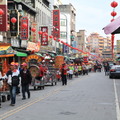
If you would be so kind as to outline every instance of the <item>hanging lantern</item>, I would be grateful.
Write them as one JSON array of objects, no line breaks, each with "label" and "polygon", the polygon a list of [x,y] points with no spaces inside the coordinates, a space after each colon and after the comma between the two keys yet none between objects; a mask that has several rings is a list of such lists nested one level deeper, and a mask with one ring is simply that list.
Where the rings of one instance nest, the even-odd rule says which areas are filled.
[{"label": "hanging lantern", "polygon": [[4,12],[1,8],[0,10],[0,15],[3,15],[4,13]]},{"label": "hanging lantern", "polygon": [[39,31],[38,34],[42,35],[44,33],[41,31]]},{"label": "hanging lantern", "polygon": [[111,16],[113,16],[113,17],[117,15],[117,14],[114,10],[112,13],[111,11]]},{"label": "hanging lantern", "polygon": [[111,3],[111,7],[115,8],[116,7],[118,6],[118,3],[114,1]]},{"label": "hanging lantern", "polygon": [[51,36],[50,34],[49,38],[53,38],[52,34]]},{"label": "hanging lantern", "polygon": [[54,36],[54,40],[57,40],[56,36],[55,38]]},{"label": "hanging lantern", "polygon": [[16,23],[17,20],[14,16],[12,19],[11,17],[11,22],[14,23]]},{"label": "hanging lantern", "polygon": [[37,30],[34,28],[32,28],[31,31],[34,32]]},{"label": "hanging lantern", "polygon": [[43,34],[46,36],[48,36],[48,34],[46,33]]},{"label": "hanging lantern", "polygon": [[113,22],[115,20],[113,19],[110,21]]},{"label": "hanging lantern", "polygon": [[23,23],[22,26],[24,28],[28,27],[27,26],[27,23]]},{"label": "hanging lantern", "polygon": [[60,39],[58,39],[58,42],[60,42]]}]

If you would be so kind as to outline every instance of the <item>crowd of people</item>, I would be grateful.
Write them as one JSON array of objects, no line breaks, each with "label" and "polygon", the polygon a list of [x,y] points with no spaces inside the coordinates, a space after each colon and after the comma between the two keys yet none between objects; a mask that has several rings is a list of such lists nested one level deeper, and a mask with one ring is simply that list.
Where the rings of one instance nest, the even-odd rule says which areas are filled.
[{"label": "crowd of people", "polygon": [[[7,79],[7,82],[9,86],[11,101],[10,106],[14,106],[16,102],[16,94],[20,94],[21,91],[22,93],[22,100],[25,100],[27,98],[30,98],[31,95],[30,94],[29,85],[31,84],[32,78],[31,74],[27,66],[27,62],[26,64],[25,62],[20,65],[18,63],[12,62],[11,62],[10,66],[10,70],[0,79]],[[96,72],[98,71],[101,72],[102,66],[102,64],[100,63],[83,63],[79,64],[71,63],[69,64],[63,63],[61,67],[61,68],[58,69],[55,74],[56,74],[56,78],[58,81],[62,81],[62,85],[67,85],[67,80],[70,79],[70,80],[73,79],[73,76],[78,77],[81,75],[88,75],[91,71]],[[47,66],[41,64],[41,63],[39,64],[38,64],[40,71],[40,73],[38,77],[39,81],[47,72]],[[106,72],[107,71],[108,71],[106,63],[104,66]],[[26,98],[26,93],[27,93],[27,97]]]}]

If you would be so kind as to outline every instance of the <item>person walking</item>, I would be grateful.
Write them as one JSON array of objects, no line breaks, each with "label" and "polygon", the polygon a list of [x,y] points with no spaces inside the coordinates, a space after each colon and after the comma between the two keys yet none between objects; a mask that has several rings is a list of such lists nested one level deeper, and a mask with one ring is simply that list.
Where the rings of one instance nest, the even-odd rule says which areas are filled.
[{"label": "person walking", "polygon": [[15,64],[16,63],[12,62],[10,64],[10,70],[5,74],[7,75],[3,76],[3,79],[7,78],[8,80],[9,88],[10,90],[11,102],[10,106],[15,106],[16,100],[16,90],[18,85],[19,87],[20,83],[20,76],[19,71],[15,68]]},{"label": "person walking", "polygon": [[67,85],[67,67],[65,63],[63,64],[62,65],[62,66],[60,70],[61,70],[61,75],[62,81],[62,85]]},{"label": "person walking", "polygon": [[22,63],[22,70],[20,72],[21,79],[22,93],[22,100],[25,100],[26,98],[25,92],[27,92],[28,96],[29,99],[30,97],[29,84],[31,84],[32,78],[32,77],[29,70],[27,68],[27,64],[26,63]]}]

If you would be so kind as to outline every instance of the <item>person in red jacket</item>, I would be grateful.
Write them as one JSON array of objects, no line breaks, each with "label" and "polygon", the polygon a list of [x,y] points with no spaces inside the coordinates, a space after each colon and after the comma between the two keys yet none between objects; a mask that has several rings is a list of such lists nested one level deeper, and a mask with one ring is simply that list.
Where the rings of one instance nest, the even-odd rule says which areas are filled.
[{"label": "person in red jacket", "polygon": [[62,65],[62,66],[60,70],[61,70],[61,75],[62,81],[62,85],[67,85],[67,67],[65,63],[63,64]]}]

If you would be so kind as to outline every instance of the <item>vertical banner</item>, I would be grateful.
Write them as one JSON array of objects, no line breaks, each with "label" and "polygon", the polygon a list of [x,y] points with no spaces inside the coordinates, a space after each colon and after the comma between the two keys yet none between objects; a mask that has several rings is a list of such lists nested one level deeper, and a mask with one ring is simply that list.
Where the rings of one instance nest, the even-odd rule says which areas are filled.
[{"label": "vertical banner", "polygon": [[7,31],[7,0],[0,0],[0,9],[4,10],[3,11],[3,15],[0,15],[0,31]]},{"label": "vertical banner", "polygon": [[54,25],[53,30],[53,37],[60,38],[60,11],[58,10],[53,10],[53,27]]},{"label": "vertical banner", "polygon": [[48,44],[48,36],[44,34],[47,33],[48,33],[48,27],[41,27],[41,31],[44,33],[41,35],[41,46],[47,46]]},{"label": "vertical banner", "polygon": [[[20,20],[20,36],[21,40],[28,40],[29,34],[29,28],[28,17],[22,17]],[[23,25],[26,24],[26,26]]]},{"label": "vertical banner", "polygon": [[[19,33],[19,19],[18,10],[14,10],[16,9],[10,11],[10,28],[11,36],[17,36]],[[17,21],[14,23],[13,24],[11,20],[12,18],[16,18]]]},{"label": "vertical banner", "polygon": [[37,23],[35,22],[33,22],[31,26],[31,29],[34,28],[35,28],[35,31],[33,31],[31,30],[31,34],[32,42],[38,42],[38,38],[37,29]]}]

